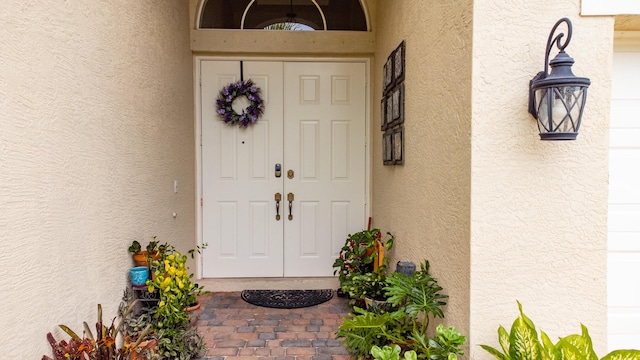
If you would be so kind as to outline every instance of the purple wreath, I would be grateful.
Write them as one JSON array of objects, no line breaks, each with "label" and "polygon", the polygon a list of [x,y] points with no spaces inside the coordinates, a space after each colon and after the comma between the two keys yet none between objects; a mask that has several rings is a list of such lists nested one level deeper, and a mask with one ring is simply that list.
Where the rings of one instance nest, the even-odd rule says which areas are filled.
[{"label": "purple wreath", "polygon": [[[263,101],[260,96],[261,92],[260,88],[256,87],[250,79],[246,81],[239,81],[228,85],[221,90],[216,101],[217,107],[217,114],[223,119],[225,123],[233,125],[237,123],[244,127],[246,127],[257,122],[264,112],[264,108]],[[233,102],[236,98],[244,96],[250,101],[250,105],[239,114],[234,111],[232,107]]]}]

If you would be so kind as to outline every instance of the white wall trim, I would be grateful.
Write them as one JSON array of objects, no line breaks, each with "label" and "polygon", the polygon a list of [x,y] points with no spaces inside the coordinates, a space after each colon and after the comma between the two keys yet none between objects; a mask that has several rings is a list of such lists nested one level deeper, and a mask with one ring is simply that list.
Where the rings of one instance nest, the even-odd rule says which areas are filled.
[{"label": "white wall trim", "polygon": [[640,14],[640,1],[636,0],[582,0],[581,14],[582,16],[597,15],[629,15]]},{"label": "white wall trim", "polygon": [[640,51],[640,31],[614,31],[614,51],[620,52],[633,51]]}]

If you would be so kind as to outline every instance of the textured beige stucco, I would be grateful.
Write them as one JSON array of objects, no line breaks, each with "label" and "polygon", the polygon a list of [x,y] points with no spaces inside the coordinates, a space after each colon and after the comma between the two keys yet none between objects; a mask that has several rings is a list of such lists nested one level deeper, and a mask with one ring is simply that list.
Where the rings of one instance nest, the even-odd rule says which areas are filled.
[{"label": "textured beige stucco", "polygon": [[[589,328],[597,353],[604,355],[606,340],[606,265],[608,166],[608,136],[611,54],[613,35],[613,17],[579,17],[580,1],[548,2],[518,2],[517,6],[506,8],[503,2],[483,0],[474,2],[472,164],[471,228],[470,335],[473,345],[487,343],[497,346],[497,324],[509,327],[518,314],[516,300],[521,302],[527,315],[552,338],[580,332],[580,322]],[[560,142],[540,142],[535,120],[527,112],[527,92],[529,80],[544,67],[544,56],[547,37],[556,20],[566,16],[573,21],[573,38],[566,50],[575,60],[574,73],[591,79],[583,125],[576,141]],[[473,346],[472,355],[483,350]],[[554,49],[551,58],[559,52]]]},{"label": "textured beige stucco", "polygon": [[[505,7],[504,2],[488,1],[431,3],[408,1],[378,1],[378,12],[387,15],[377,18],[374,99],[380,99],[382,66],[387,56],[400,41],[407,40],[405,136],[405,166],[383,166],[376,155],[381,153],[380,132],[373,132],[373,216],[375,225],[395,233],[398,241],[393,259],[430,260],[433,272],[450,296],[445,322],[468,334],[470,358],[491,358],[478,345],[483,343],[497,346],[497,326],[510,326],[517,313],[516,299],[521,301],[527,314],[553,337],[578,332],[580,321],[589,326],[597,351],[604,352],[606,339],[606,235],[609,92],[613,22],[612,17],[579,18],[579,0],[559,4],[522,2]],[[535,121],[527,112],[528,81],[543,68],[545,43],[554,22],[565,15],[574,21],[574,38],[567,51],[576,59],[575,74],[592,78],[584,124],[577,142],[540,142]],[[374,119],[380,112],[374,108]]]},{"label": "textured beige stucco", "polygon": [[[153,234],[186,250],[194,241],[195,215],[192,57],[189,48],[188,5],[186,1],[3,1],[0,13],[0,109],[0,268],[1,328],[0,359],[36,359],[52,354],[44,336],[50,331],[64,339],[56,324],[66,324],[81,332],[83,322],[95,323],[97,304],[103,303],[106,322],[114,316],[132,263],[126,247],[135,239],[146,242]],[[173,179],[180,181],[177,195],[173,191]]]},{"label": "textured beige stucco", "polygon": [[[296,51],[245,44],[246,50],[235,43],[216,50],[206,47],[221,41],[193,32],[198,0],[167,2],[150,1],[68,2],[51,0],[35,2],[6,1],[0,11],[0,105],[0,271],[0,296],[7,311],[0,311],[2,358],[37,358],[50,353],[44,336],[61,322],[79,330],[83,321],[94,322],[96,304],[105,304],[105,316],[114,315],[131,264],[126,248],[133,239],[147,241],[153,234],[186,250],[196,240],[193,78],[192,52],[250,56],[361,56],[375,50],[371,71],[372,214],[374,225],[398,236],[392,260],[431,261],[432,271],[450,297],[444,322],[469,335],[468,358],[490,358],[477,344],[496,344],[496,327],[509,326],[517,314],[516,299],[521,300],[528,315],[553,338],[578,331],[580,321],[588,326],[599,354],[604,355],[606,331],[606,224],[608,124],[613,17],[579,17],[579,0],[558,3],[517,1],[509,4],[493,0],[427,2],[407,0],[366,2],[373,31],[349,50],[340,45],[349,35],[339,34],[311,48],[292,37]],[[534,120],[526,111],[528,81],[543,66],[545,40],[554,22],[564,15],[574,21],[574,37],[567,51],[576,59],[575,74],[592,78],[583,127],[576,142],[540,142]],[[382,167],[380,133],[378,126],[382,68],[387,56],[403,40],[407,41],[405,137],[406,165]],[[173,179],[179,180],[178,193],[173,194]]]},{"label": "textured beige stucco", "polygon": [[[374,74],[374,104],[379,104],[382,92],[381,81],[382,68],[389,54],[402,40],[406,40],[405,119],[405,150],[406,160],[404,166],[383,166],[381,156],[381,130],[373,125],[372,140],[374,153],[372,162],[373,224],[396,235],[396,247],[393,253],[392,270],[398,260],[410,259],[417,264],[426,259],[430,261],[431,271],[450,297],[445,313],[444,324],[453,325],[466,335],[469,331],[469,299],[470,263],[469,259],[471,170],[471,75],[472,1],[452,1],[434,2],[406,1],[377,1],[378,13],[386,15],[378,17]],[[372,124],[377,124],[380,116],[379,106],[375,106]]]}]

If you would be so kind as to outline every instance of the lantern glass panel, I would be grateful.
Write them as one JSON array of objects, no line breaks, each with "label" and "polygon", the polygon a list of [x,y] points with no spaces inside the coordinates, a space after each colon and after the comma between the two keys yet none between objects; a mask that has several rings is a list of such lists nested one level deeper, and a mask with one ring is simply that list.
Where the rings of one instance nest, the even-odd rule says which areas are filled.
[{"label": "lantern glass panel", "polygon": [[535,91],[535,107],[537,111],[538,126],[540,133],[547,132],[549,131],[548,112],[549,110],[547,93],[549,89],[547,88],[540,88]]},{"label": "lantern glass panel", "polygon": [[560,86],[562,87],[553,88],[552,128],[552,132],[577,132],[580,124],[580,110],[582,106],[582,101],[584,94],[581,86]]}]

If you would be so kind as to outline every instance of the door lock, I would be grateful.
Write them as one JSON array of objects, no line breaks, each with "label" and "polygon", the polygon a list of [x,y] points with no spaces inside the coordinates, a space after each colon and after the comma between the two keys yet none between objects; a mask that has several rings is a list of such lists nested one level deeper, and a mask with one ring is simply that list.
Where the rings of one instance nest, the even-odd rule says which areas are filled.
[{"label": "door lock", "polygon": [[294,177],[294,171],[290,169],[290,170],[287,171],[287,176],[289,179],[293,179]]},{"label": "door lock", "polygon": [[280,178],[281,176],[281,164],[277,163],[276,165],[275,163],[275,176],[276,178]]}]

